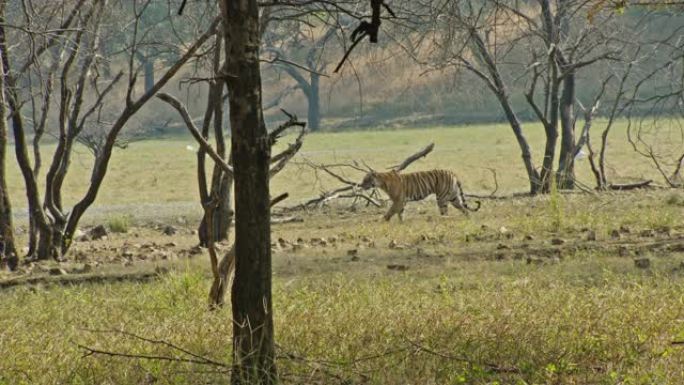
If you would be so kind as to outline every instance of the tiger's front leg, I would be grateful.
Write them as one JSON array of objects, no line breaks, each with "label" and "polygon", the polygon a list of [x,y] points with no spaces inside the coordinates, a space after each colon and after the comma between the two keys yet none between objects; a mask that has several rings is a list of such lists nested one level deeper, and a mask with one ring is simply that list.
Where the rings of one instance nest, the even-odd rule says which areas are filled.
[{"label": "tiger's front leg", "polygon": [[393,204],[383,218],[387,221],[389,221],[393,215],[398,214],[400,221],[403,221],[402,212],[403,214],[404,206],[404,201],[402,200],[396,200],[398,201],[393,201]]}]

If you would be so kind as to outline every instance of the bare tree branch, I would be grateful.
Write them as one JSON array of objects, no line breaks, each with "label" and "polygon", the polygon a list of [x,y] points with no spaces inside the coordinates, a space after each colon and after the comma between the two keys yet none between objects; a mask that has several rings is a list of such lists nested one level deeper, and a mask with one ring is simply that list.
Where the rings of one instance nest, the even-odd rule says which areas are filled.
[{"label": "bare tree branch", "polygon": [[405,169],[414,162],[419,159],[427,156],[434,148],[434,143],[431,143],[421,150],[411,155],[399,164],[390,168],[398,172]]},{"label": "bare tree branch", "polygon": [[185,122],[188,129],[197,142],[202,148],[212,159],[217,164],[223,169],[223,171],[232,176],[233,174],[233,168],[228,164],[224,160],[213,148],[202,135],[190,117],[184,105],[176,98],[166,93],[158,93],[156,96],[163,101],[169,104],[177,110]]}]

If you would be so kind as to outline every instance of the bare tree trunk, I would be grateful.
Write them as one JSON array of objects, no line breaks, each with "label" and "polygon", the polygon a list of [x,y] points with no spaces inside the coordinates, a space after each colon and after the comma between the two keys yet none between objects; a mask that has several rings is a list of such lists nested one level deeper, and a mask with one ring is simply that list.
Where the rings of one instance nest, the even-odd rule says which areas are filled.
[{"label": "bare tree trunk", "polygon": [[469,62],[465,59],[461,58],[465,66],[479,77],[484,80],[487,85],[497,98],[513,131],[521,151],[522,159],[527,173],[530,186],[530,194],[538,194],[540,185],[540,177],[534,166],[531,152],[529,144],[522,130],[522,125],[513,108],[510,102],[508,91],[497,65],[479,33],[475,29],[471,29],[470,35],[474,43],[473,49],[477,57],[482,63],[487,70],[489,76],[476,68]]},{"label": "bare tree trunk", "polygon": [[[210,191],[207,191],[206,182],[206,173],[204,161],[206,151],[201,147],[198,153],[198,181],[200,185],[200,198],[203,204],[210,199],[217,199],[217,205],[212,211],[212,226],[208,226],[207,213],[206,209],[199,227],[198,232],[199,244],[208,248],[210,240],[217,241],[227,240],[233,218],[232,199],[233,176],[229,175],[216,163],[213,169]],[[203,138],[208,139],[210,122],[213,117],[214,131],[218,154],[222,159],[226,159],[226,147],[223,131],[224,109],[224,99],[223,95],[225,83],[220,81],[210,83],[208,100],[202,130]],[[222,73],[221,62],[221,44],[223,37],[218,34],[215,46],[213,62],[213,70],[216,77],[220,78]],[[213,231],[212,237],[208,234],[210,227]],[[229,164],[233,163],[228,159]]]},{"label": "bare tree trunk", "polygon": [[574,111],[575,95],[575,74],[573,70],[566,74],[563,80],[563,91],[561,96],[560,105],[561,143],[559,165],[557,172],[557,179],[558,187],[564,189],[573,189],[575,185],[574,165],[575,145],[575,115]]},{"label": "bare tree trunk", "polygon": [[[218,205],[215,210],[213,217],[213,239],[218,242],[229,239],[229,233],[234,214],[232,207],[232,189],[233,179],[228,175],[223,174],[216,184],[212,184],[211,189],[212,192],[210,196],[218,196]],[[209,238],[206,215],[204,215],[198,229],[199,244],[206,248],[209,242]]]},{"label": "bare tree trunk", "polygon": [[311,72],[310,79],[309,93],[307,94],[308,98],[308,122],[307,122],[309,129],[313,132],[320,130],[320,93],[319,87],[320,75],[314,72]]},{"label": "bare tree trunk", "polygon": [[68,250],[79,222],[85,212],[94,202],[107,172],[108,167],[118,135],[130,118],[172,78],[188,60],[194,57],[197,50],[214,34],[218,21],[214,21],[207,31],[194,42],[186,51],[181,58],[172,65],[159,79],[151,90],[134,100],[130,98],[134,83],[129,85],[129,93],[125,107],[111,127],[107,134],[105,142],[97,156],[90,177],[90,184],[86,193],[73,207],[69,215],[63,232],[62,247],[62,255]]},{"label": "bare tree trunk", "polygon": [[26,185],[26,191],[29,208],[29,216],[33,217],[38,233],[38,246],[35,256],[40,259],[46,259],[50,257],[59,257],[55,255],[50,255],[50,248],[47,246],[51,244],[52,233],[41,206],[40,202],[38,186],[29,160],[23,120],[18,103],[18,97],[16,85],[16,80],[11,74],[11,70],[7,53],[6,36],[4,26],[6,23],[3,13],[0,17],[0,52],[3,71],[3,79],[4,87],[7,93],[5,94],[9,108],[15,142],[15,154]]},{"label": "bare tree trunk", "polygon": [[144,78],[145,92],[149,92],[154,86],[155,82],[154,59],[151,59],[145,56],[144,65]]},{"label": "bare tree trunk", "polygon": [[[7,131],[7,114],[4,94],[4,79],[0,75],[0,269],[6,266],[11,270],[15,270],[18,261],[14,239],[11,203],[9,199],[6,181],[6,170],[5,166],[7,145],[8,140]],[[4,2],[0,6],[0,14],[4,14]],[[4,73],[2,63],[0,60],[0,73]]]},{"label": "bare tree trunk", "polygon": [[542,193],[547,193],[551,191],[551,185],[553,177],[553,167],[555,156],[558,137],[558,114],[559,98],[558,93],[559,83],[556,76],[557,74],[555,68],[552,68],[552,80],[550,95],[550,111],[548,123],[545,126],[545,132],[546,138],[544,155],[541,173],[540,172],[541,187]]},{"label": "bare tree trunk", "polygon": [[257,0],[221,0],[221,6],[226,44],[227,84],[229,93],[233,164],[235,177],[235,254],[236,258],[235,275],[232,291],[233,331],[233,361],[232,384],[277,384],[271,290],[270,204],[269,189],[270,139],[263,121],[259,56],[259,10]]},{"label": "bare tree trunk", "polygon": [[540,178],[533,164],[531,152],[529,144],[522,131],[522,126],[519,119],[512,108],[510,101],[505,93],[497,96],[508,120],[521,150],[521,156],[528,176],[528,180],[530,184],[530,193],[534,195],[538,193],[540,189]]}]

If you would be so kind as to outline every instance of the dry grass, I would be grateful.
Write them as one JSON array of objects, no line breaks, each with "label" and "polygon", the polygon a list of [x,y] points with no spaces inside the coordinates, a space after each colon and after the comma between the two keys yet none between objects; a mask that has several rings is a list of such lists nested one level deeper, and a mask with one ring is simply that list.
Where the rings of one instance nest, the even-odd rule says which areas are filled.
[{"label": "dry grass", "polygon": [[[274,256],[274,304],[280,371],[284,383],[357,384],[684,384],[684,350],[670,342],[684,338],[684,275],[680,265],[684,257],[683,192],[658,190],[621,193],[556,195],[485,202],[481,210],[467,218],[452,209],[448,217],[440,217],[434,201],[408,204],[404,223],[381,221],[382,209],[358,207],[354,212],[338,205],[302,215],[305,222],[273,226]],[[104,206],[112,205],[133,216],[127,233],[111,234],[106,241],[76,242],[72,256],[106,263],[104,271],[143,270],[165,265],[173,270],[152,283],[110,283],[66,286],[33,286],[0,291],[0,384],[175,384],[228,383],[225,368],[177,362],[84,355],[81,345],[114,352],[185,357],[173,349],[113,332],[119,330],[169,342],[216,361],[230,363],[232,328],[229,309],[213,312],[205,310],[209,284],[207,255],[184,257],[195,242],[193,208],[178,202],[195,200],[193,153],[185,149],[188,139],[137,143],[115,156],[115,166],[98,202],[106,220]],[[523,173],[504,126],[403,131],[312,135],[305,144],[304,155],[317,161],[332,162],[361,156],[376,166],[390,165],[429,141],[437,142],[437,151],[414,168],[449,167],[458,171],[471,192],[491,188],[489,173],[476,165],[497,167],[503,191],[524,190]],[[289,190],[297,201],[319,191],[308,172],[293,166],[274,182],[274,192]],[[655,177],[647,166],[617,144],[610,152],[623,177]],[[140,207],[164,207],[149,214],[180,229],[172,238],[151,227],[141,228]],[[120,255],[137,244],[154,242],[155,251],[136,251],[146,257],[124,266]],[[651,269],[636,269],[632,258],[651,258]],[[71,198],[85,177],[77,173],[69,182]],[[165,251],[174,256],[172,260],[151,257]],[[13,197],[20,196],[13,176]],[[387,265],[400,265],[405,271],[388,269]],[[586,240],[593,230],[597,241]]]}]

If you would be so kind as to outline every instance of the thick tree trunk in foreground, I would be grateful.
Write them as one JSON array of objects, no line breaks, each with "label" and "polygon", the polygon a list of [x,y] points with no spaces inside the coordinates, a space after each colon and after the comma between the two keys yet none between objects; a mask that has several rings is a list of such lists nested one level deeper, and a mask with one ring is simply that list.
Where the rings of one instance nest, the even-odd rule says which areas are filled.
[{"label": "thick tree trunk in foreground", "polygon": [[259,53],[259,13],[257,0],[221,0],[221,7],[225,37],[227,72],[226,80],[229,92],[233,163],[235,178],[235,251],[236,257],[235,276],[232,291],[233,329],[233,361],[232,384],[272,384],[277,382],[275,355],[271,287],[270,210],[269,186],[270,140],[263,119],[262,110]]},{"label": "thick tree trunk in foreground", "polygon": [[560,102],[561,143],[559,165],[557,172],[557,179],[558,187],[564,189],[573,189],[575,180],[574,169],[575,143],[575,116],[574,112],[575,94],[575,77],[574,72],[566,74],[563,80],[563,90]]}]

